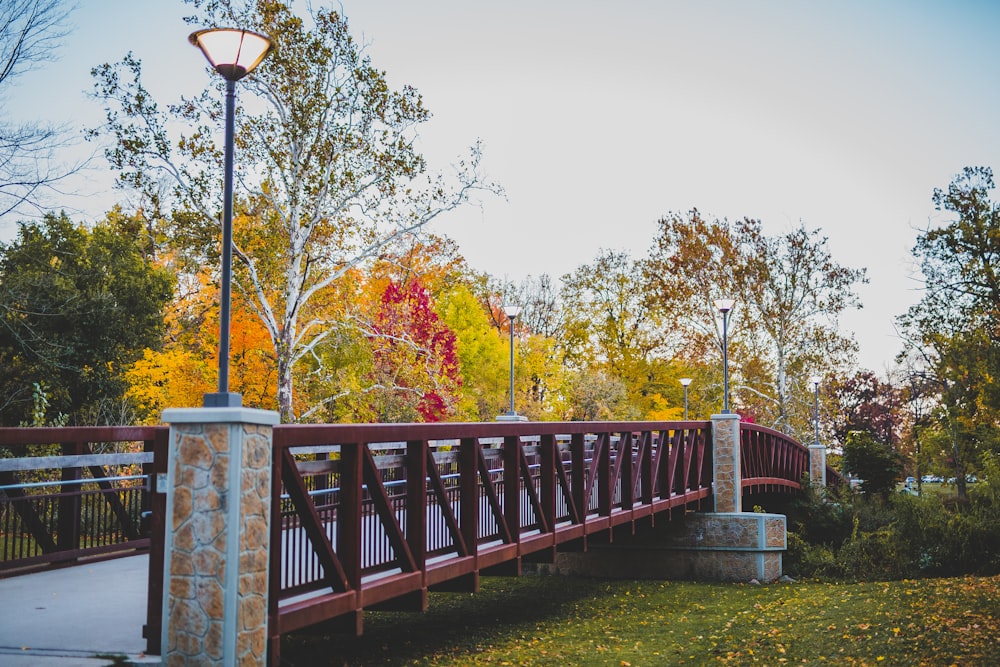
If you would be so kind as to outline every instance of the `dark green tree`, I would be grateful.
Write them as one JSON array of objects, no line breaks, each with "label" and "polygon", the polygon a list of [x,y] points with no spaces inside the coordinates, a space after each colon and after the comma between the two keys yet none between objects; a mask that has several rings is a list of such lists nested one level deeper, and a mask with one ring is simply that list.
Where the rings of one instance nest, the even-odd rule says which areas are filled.
[{"label": "dark green tree", "polygon": [[144,258],[138,241],[115,222],[103,222],[90,231],[73,223],[66,215],[47,215],[39,222],[20,222],[18,236],[9,244],[0,244],[0,367],[5,368],[0,380],[0,423],[7,426],[32,421],[33,397],[40,387],[46,391],[51,415],[66,414],[71,423],[111,422],[106,407],[122,403],[126,386],[122,375],[124,368],[141,356],[143,349],[159,347],[164,330],[163,309],[172,296],[173,278],[167,270],[154,267]]},{"label": "dark green tree", "polygon": [[854,431],[849,433],[843,446],[843,473],[862,480],[861,487],[866,494],[886,497],[894,490],[896,482],[900,479],[903,468],[900,456],[887,444],[876,441],[868,431]]}]

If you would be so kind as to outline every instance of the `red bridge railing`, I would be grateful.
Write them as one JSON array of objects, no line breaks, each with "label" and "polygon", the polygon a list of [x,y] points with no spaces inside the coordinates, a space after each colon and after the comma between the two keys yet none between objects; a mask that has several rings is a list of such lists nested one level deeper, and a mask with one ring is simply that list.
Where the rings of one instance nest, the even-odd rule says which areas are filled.
[{"label": "red bridge railing", "polygon": [[[809,449],[802,444],[781,432],[755,424],[741,423],[741,474],[744,493],[752,494],[796,491],[801,489],[801,482],[810,468]],[[826,466],[827,483],[831,486],[840,486],[844,481],[842,475],[830,466]]]},{"label": "red bridge railing", "polygon": [[142,517],[152,517],[154,500],[149,481],[153,470],[154,448],[165,459],[168,427],[66,427],[62,428],[0,428],[0,575],[29,568],[72,563],[81,558],[109,557],[149,549],[148,523]]},{"label": "red bridge railing", "polygon": [[[279,425],[274,429],[269,626],[273,648],[281,634],[331,619],[359,633],[363,609],[390,606],[425,607],[428,589],[477,587],[479,574],[517,572],[523,560],[551,560],[558,549],[584,548],[588,539],[613,540],[614,529],[631,530],[636,522],[669,520],[673,512],[701,504],[712,494],[711,421],[680,422],[520,423],[334,425]],[[156,475],[166,473],[167,427],[0,428],[0,517],[15,517],[0,527],[0,544],[28,541],[41,546],[26,557],[0,558],[0,570],[152,547],[146,636],[148,652],[159,652],[165,495],[152,492]],[[808,449],[777,431],[754,425],[741,424],[741,469],[745,493],[797,491],[808,466]],[[96,458],[99,443],[112,443],[141,457],[133,463],[142,467],[141,499],[127,510],[120,491]],[[43,464],[59,470],[54,511],[28,507],[23,489],[24,471]],[[88,531],[83,489],[98,495],[121,526],[113,544],[98,544],[79,537]],[[51,445],[57,450],[46,459],[28,455],[33,445]],[[149,532],[140,531],[135,511],[150,513]],[[44,525],[40,520],[47,513],[59,518]]]},{"label": "red bridge railing", "polygon": [[573,543],[582,547],[586,538],[679,508],[700,503],[711,494],[710,422],[621,423],[570,423],[282,426],[275,428],[272,528],[271,611],[272,642],[286,632],[334,618],[360,633],[362,610],[390,602],[424,608],[427,589],[441,586],[475,588],[480,573],[517,571],[522,559],[552,560],[558,546]]}]

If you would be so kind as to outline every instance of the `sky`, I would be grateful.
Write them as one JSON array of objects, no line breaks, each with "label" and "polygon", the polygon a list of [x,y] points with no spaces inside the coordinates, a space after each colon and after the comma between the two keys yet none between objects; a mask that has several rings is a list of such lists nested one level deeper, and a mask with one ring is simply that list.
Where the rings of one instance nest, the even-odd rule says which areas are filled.
[{"label": "sky", "polygon": [[[1000,167],[1000,3],[989,0],[840,0],[833,2],[782,0],[620,0],[508,0],[502,3],[454,0],[343,0],[340,5],[375,66],[386,71],[391,86],[416,86],[434,117],[420,129],[419,146],[433,169],[446,170],[477,140],[483,142],[483,170],[506,190],[506,198],[488,197],[435,223],[432,231],[450,236],[473,268],[515,281],[545,273],[557,278],[593,260],[601,249],[624,250],[643,258],[653,243],[660,217],[696,208],[710,218],[760,218],[768,235],[781,234],[799,226],[822,231],[835,262],[867,270],[870,282],[858,289],[864,308],[841,315],[840,326],[858,340],[860,365],[882,373],[901,347],[892,322],[921,296],[911,251],[919,232],[951,220],[931,204],[933,188],[945,188],[964,166]],[[25,75],[3,106],[7,117],[50,120],[80,127],[99,124],[103,112],[89,96],[91,68],[133,52],[143,61],[146,86],[164,103],[202,90],[208,76],[201,53],[186,42],[193,27],[180,19],[191,11],[179,0],[84,0],[71,17],[72,29],[55,61]],[[109,190],[113,175],[99,158],[68,207],[84,220],[97,220],[121,194]],[[0,222],[0,240],[11,238],[13,225]]]}]

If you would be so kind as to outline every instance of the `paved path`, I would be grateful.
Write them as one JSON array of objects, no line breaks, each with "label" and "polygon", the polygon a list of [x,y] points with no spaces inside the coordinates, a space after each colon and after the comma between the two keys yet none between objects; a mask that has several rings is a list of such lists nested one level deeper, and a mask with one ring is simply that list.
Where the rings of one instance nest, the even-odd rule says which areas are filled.
[{"label": "paved path", "polygon": [[145,640],[141,635],[146,613],[148,556],[140,555],[0,579],[0,667],[99,667],[115,664],[112,659],[94,656],[126,656],[131,663],[159,664],[159,656],[144,656]]}]

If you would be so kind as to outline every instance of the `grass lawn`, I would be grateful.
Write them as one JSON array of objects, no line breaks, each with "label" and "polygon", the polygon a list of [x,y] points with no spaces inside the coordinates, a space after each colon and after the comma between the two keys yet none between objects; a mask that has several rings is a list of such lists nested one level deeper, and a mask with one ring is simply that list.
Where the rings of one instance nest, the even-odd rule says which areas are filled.
[{"label": "grass lawn", "polygon": [[428,613],[366,613],[364,637],[293,635],[282,640],[282,663],[294,667],[310,665],[582,665],[618,666],[748,664],[773,665],[1000,665],[1000,577],[933,579],[872,583],[801,582],[763,586],[653,581],[616,581],[563,577],[527,576],[520,578],[483,578],[480,594],[432,594]]}]

